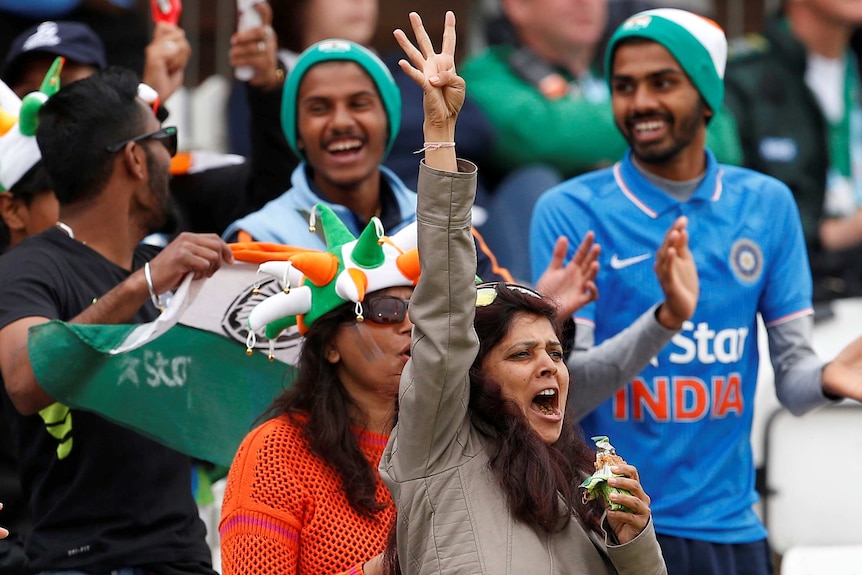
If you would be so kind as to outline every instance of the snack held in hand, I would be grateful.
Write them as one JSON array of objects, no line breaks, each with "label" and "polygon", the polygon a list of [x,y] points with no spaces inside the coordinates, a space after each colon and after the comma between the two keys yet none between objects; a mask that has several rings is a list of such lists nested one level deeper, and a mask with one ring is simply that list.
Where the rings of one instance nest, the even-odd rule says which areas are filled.
[{"label": "snack held in hand", "polygon": [[591,438],[595,443],[597,449],[595,465],[596,471],[579,486],[585,489],[583,496],[585,502],[599,497],[603,498],[608,509],[616,511],[631,511],[626,507],[610,500],[611,493],[631,494],[626,490],[617,488],[610,485],[607,480],[614,475],[621,476],[620,474],[614,474],[611,470],[612,466],[624,464],[624,459],[616,454],[615,448],[611,445],[607,436],[595,436]]}]

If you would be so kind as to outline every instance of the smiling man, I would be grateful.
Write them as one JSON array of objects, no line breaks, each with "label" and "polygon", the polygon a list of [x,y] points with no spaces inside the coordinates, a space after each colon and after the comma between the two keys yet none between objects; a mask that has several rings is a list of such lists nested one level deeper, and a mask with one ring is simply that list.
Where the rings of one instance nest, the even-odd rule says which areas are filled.
[{"label": "smiling man", "polygon": [[400,124],[401,98],[392,76],[380,59],[367,49],[347,40],[325,40],[314,45],[303,53],[285,82],[282,104],[282,127],[289,144],[303,161],[293,172],[290,189],[261,209],[231,224],[222,236],[227,240],[250,239],[325,250],[325,243],[320,235],[309,233],[309,212],[316,203],[324,203],[334,211],[355,236],[359,234],[373,215],[379,216],[387,232],[394,233],[415,219],[416,196],[396,175],[381,165],[398,131]]},{"label": "smiling man", "polygon": [[[779,400],[797,415],[841,397],[861,397],[862,389],[851,374],[860,368],[860,342],[854,342],[829,365],[817,359],[810,345],[812,284],[798,210],[789,189],[778,180],[750,170],[719,164],[705,145],[707,125],[722,105],[727,44],[723,31],[711,21],[683,10],[661,9],[638,13],[624,22],[610,39],[606,59],[614,119],[631,149],[615,166],[570,180],[545,194],[536,207],[530,235],[534,272],[548,262],[558,234],[569,236],[571,246],[592,229],[606,264],[595,279],[601,298],[576,312],[577,348],[569,362],[574,384],[610,398],[581,421],[587,435],[608,435],[619,451],[638,466],[642,482],[651,495],[654,524],[671,575],[767,575],[772,571],[766,531],[751,506],[757,500],[750,437],[758,363],[756,316],[760,313],[766,323]],[[661,334],[644,330],[634,345],[619,338],[663,293],[650,268],[663,266],[659,247],[667,243],[666,229],[676,226],[685,234],[685,221],[703,295],[693,315],[672,326],[656,312],[657,323],[680,330],[631,378],[606,359],[635,353]]]}]

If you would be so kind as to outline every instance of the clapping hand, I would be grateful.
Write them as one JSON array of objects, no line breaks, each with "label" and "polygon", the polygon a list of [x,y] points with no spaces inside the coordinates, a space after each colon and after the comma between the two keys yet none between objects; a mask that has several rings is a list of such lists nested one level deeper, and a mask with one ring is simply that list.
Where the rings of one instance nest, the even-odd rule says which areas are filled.
[{"label": "clapping hand", "polygon": [[680,329],[684,321],[693,317],[699,294],[699,280],[696,267],[688,244],[687,217],[681,216],[675,221],[667,232],[663,242],[656,255],[655,272],[665,296],[665,300],[658,310],[658,320],[667,329]]},{"label": "clapping hand", "polygon": [[558,305],[558,319],[565,320],[581,307],[599,298],[595,279],[599,269],[598,258],[600,251],[600,246],[594,243],[595,234],[588,231],[572,258],[567,264],[563,265],[568,246],[568,239],[563,236],[557,239],[550,263],[535,286],[538,292],[556,301]]}]

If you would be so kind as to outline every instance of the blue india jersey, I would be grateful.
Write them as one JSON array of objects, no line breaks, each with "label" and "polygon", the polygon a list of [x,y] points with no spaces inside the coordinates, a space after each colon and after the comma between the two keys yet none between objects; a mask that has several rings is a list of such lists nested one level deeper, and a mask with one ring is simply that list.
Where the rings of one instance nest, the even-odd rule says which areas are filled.
[{"label": "blue india jersey", "polygon": [[756,313],[770,326],[811,312],[811,278],[797,207],[789,189],[779,181],[747,169],[718,164],[708,151],[706,176],[688,202],[679,202],[644,178],[632,163],[630,151],[623,160],[610,168],[571,179],[544,194],[535,208],[531,233],[531,251],[534,273],[547,267],[556,238],[562,234],[570,238],[570,256],[587,231],[593,230],[602,249],[597,283],[600,299],[576,312],[575,322],[594,325],[596,346],[621,331],[664,296],[654,272],[655,255],[673,221],[681,215],[687,215],[690,244],[700,279],[700,294],[695,315],[642,372],[581,422],[586,435],[607,435],[623,457],[638,467],[644,490],[649,494],[657,533],[721,543],[751,542],[767,536],[751,505],[757,501],[750,438],[758,365]]}]

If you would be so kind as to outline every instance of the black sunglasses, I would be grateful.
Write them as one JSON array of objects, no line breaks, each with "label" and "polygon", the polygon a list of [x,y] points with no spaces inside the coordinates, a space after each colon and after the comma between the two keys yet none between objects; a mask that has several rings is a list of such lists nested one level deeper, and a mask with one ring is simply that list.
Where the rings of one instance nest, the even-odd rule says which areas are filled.
[{"label": "black sunglasses", "polygon": [[168,151],[171,157],[176,156],[178,143],[177,136],[177,128],[173,126],[169,126],[153,132],[133,137],[107,147],[106,150],[111,153],[115,153],[122,149],[125,145],[131,142],[137,142],[150,139],[157,141],[163,145]]},{"label": "black sunglasses", "polygon": [[409,305],[409,299],[404,299],[392,296],[376,296],[367,299],[361,302],[364,315],[356,315],[351,310],[351,317],[354,321],[361,322],[366,319],[374,323],[387,325],[400,323],[405,320]]}]

